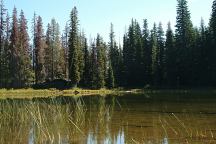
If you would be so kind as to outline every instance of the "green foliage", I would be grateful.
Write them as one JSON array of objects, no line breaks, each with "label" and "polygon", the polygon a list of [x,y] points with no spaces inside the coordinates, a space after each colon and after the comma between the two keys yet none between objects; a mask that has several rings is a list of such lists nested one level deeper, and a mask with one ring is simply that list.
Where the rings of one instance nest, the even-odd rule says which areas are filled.
[{"label": "green foliage", "polygon": [[113,70],[114,77],[115,81],[116,79],[117,85],[121,85],[122,81],[122,56],[120,46],[118,48],[115,38],[114,27],[112,23],[111,24],[109,39],[110,38],[108,45],[109,47],[109,56]]},{"label": "green foliage", "polygon": [[73,86],[82,86],[88,88],[98,89],[106,86],[110,88],[122,86],[127,87],[143,87],[147,86],[166,87],[181,87],[204,86],[215,86],[216,78],[216,0],[213,3],[211,16],[209,26],[205,26],[202,19],[200,27],[193,27],[187,2],[187,0],[177,0],[177,12],[175,33],[172,31],[170,22],[165,35],[161,22],[158,27],[154,24],[153,29],[149,32],[148,25],[148,21],[144,19],[142,28],[137,21],[133,19],[123,37],[123,48],[121,48],[121,42],[117,43],[115,37],[114,27],[111,23],[108,45],[103,41],[101,36],[98,34],[96,40],[91,40],[89,46],[83,31],[79,30],[78,12],[76,6],[72,9],[70,17],[70,28],[67,24],[64,33],[61,38],[59,25],[53,18],[47,28],[46,35],[43,34],[42,17],[37,17],[34,13],[33,24],[33,42],[31,47],[29,40],[27,24],[23,11],[21,11],[19,20],[17,17],[17,11],[14,7],[11,22],[8,13],[6,16],[6,10],[1,0],[0,6],[0,88],[17,88],[26,87],[32,84],[33,82],[40,83],[47,80],[62,79],[70,80]]},{"label": "green foliage", "polygon": [[165,67],[165,71],[166,85],[172,85],[176,86],[177,77],[176,76],[177,71],[176,70],[176,52],[175,43],[174,34],[171,28],[171,25],[169,21],[168,26],[168,28],[166,32],[166,38],[165,45],[166,49],[165,54],[165,62],[166,66]]},{"label": "green foliage", "polygon": [[79,63],[80,65],[79,58],[80,54],[79,53],[80,51],[78,35],[79,32],[78,27],[78,12],[76,7],[75,6],[72,10],[71,15],[71,26],[69,40],[69,78],[74,86],[75,86],[79,83],[80,79],[80,70]]},{"label": "green foliage", "polygon": [[115,87],[115,81],[113,71],[112,66],[113,65],[109,64],[108,72],[107,81],[107,86],[110,90],[111,89]]},{"label": "green foliage", "polygon": [[45,51],[44,53],[45,44],[45,40],[43,38],[42,20],[42,18],[40,16],[39,16],[37,20],[37,24],[34,26],[36,26],[35,31],[35,39],[34,43],[35,47],[35,75],[36,83],[41,83],[45,81],[45,69],[44,65],[45,61],[44,62],[44,57]]},{"label": "green foliage", "polygon": [[189,85],[191,84],[192,66],[193,68],[192,59],[193,59],[192,55],[192,51],[194,44],[194,34],[193,27],[192,23],[190,19],[190,13],[188,9],[187,0],[178,0],[177,9],[176,27],[176,31],[175,35],[176,39],[177,55],[177,84],[180,85]]}]

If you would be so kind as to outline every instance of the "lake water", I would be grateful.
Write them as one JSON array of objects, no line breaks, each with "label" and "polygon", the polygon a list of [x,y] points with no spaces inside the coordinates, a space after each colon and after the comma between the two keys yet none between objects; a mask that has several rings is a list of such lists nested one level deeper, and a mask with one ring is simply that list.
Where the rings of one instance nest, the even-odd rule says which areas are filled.
[{"label": "lake water", "polygon": [[0,144],[42,144],[46,143],[61,144],[118,144],[146,143],[148,144],[193,143],[216,143],[216,96],[212,94],[170,94],[141,94],[134,95],[130,94],[118,96],[94,96],[72,97],[40,98],[31,100],[23,99],[14,99],[0,100]]}]

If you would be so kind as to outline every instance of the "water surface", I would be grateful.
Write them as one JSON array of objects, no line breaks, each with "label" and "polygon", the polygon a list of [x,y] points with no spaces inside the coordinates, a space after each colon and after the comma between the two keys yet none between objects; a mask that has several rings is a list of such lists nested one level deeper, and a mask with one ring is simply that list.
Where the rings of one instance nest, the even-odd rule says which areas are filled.
[{"label": "water surface", "polygon": [[205,94],[140,94],[134,95],[130,94],[119,96],[96,96],[74,97],[39,98],[31,100],[23,99],[12,99],[0,100],[0,144],[36,144],[40,143],[69,144],[85,144],[100,144],[104,143],[106,144],[115,143],[119,144],[128,143],[160,143],[164,144],[173,143],[216,143],[216,97],[212,94]]}]

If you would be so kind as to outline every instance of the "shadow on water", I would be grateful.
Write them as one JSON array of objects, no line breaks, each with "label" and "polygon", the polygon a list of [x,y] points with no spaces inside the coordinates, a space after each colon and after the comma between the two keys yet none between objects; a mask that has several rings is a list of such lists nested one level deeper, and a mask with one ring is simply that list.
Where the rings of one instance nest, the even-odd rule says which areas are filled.
[{"label": "shadow on water", "polygon": [[34,144],[41,143],[57,143],[61,144],[80,143],[115,143],[119,144],[124,143],[161,143],[165,144],[172,143],[216,143],[216,109],[215,105],[216,101],[216,96],[208,94],[200,95],[178,94],[180,95],[166,94],[139,94],[135,95],[127,94],[128,95],[116,96],[109,95],[107,96],[94,96],[72,97],[65,97],[61,96],[54,98],[37,98],[30,100],[24,100],[12,99],[0,100],[0,143],[11,143],[9,144],[18,143]]}]

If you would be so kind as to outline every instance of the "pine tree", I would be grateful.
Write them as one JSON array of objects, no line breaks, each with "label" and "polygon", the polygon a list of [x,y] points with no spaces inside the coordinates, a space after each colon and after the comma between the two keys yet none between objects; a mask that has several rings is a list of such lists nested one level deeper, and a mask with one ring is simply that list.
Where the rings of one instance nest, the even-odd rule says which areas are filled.
[{"label": "pine tree", "polygon": [[9,15],[7,12],[6,21],[5,32],[4,47],[2,54],[2,71],[1,69],[2,77],[2,87],[7,88],[9,88],[11,82],[11,78],[9,66],[10,54],[9,44],[10,38],[10,26]]},{"label": "pine tree", "polygon": [[85,37],[85,41],[84,56],[84,66],[83,81],[83,86],[86,87],[90,87],[90,68],[91,70],[90,61],[90,56],[87,43],[87,39]]},{"label": "pine tree", "polygon": [[85,36],[84,32],[80,32],[78,39],[78,55],[79,53],[78,58],[78,62],[80,77],[80,84],[82,84],[84,69],[84,65],[85,63],[84,58],[85,44]]},{"label": "pine tree", "polygon": [[52,56],[52,80],[57,79],[63,79],[65,78],[64,71],[65,71],[64,68],[65,63],[64,59],[65,61],[64,54],[64,49],[62,47],[60,37],[60,31],[59,24],[54,20],[56,19],[52,19],[51,22],[51,40]]},{"label": "pine tree", "polygon": [[79,49],[78,32],[79,34],[78,25],[78,12],[76,7],[75,6],[72,10],[71,15],[71,26],[69,40],[69,78],[74,86],[77,86],[78,82],[79,84],[80,79],[79,62]]},{"label": "pine tree", "polygon": [[97,37],[96,42],[97,60],[97,80],[96,82],[97,88],[103,88],[105,85],[105,71],[104,73],[105,69],[104,64],[105,63],[104,59],[105,53],[105,49],[102,39],[98,33]]},{"label": "pine tree", "polygon": [[142,39],[143,43],[143,58],[144,70],[143,74],[144,84],[150,84],[151,82],[151,54],[150,39],[148,27],[148,24],[147,19],[144,19],[143,30],[143,41]]},{"label": "pine tree", "polygon": [[117,85],[120,85],[121,77],[120,79],[121,73],[121,69],[119,68],[121,68],[120,64],[121,56],[120,51],[117,45],[115,38],[114,27],[112,23],[111,24],[109,37],[110,39],[108,44],[109,46],[109,57],[111,61],[111,64],[113,69],[114,79],[118,82]]},{"label": "pine tree", "polygon": [[198,60],[198,64],[197,66],[199,75],[200,85],[209,86],[211,79],[211,73],[209,69],[210,64],[211,65],[209,60],[209,56],[211,53],[210,51],[211,43],[212,42],[208,41],[209,30],[210,29],[205,26],[204,21],[202,18],[201,20],[199,32],[200,37],[197,39],[196,43],[197,45],[200,49],[200,54]]},{"label": "pine tree", "polygon": [[21,87],[25,87],[30,85],[32,83],[33,79],[33,74],[31,66],[30,51],[29,40],[29,36],[27,30],[28,30],[27,23],[26,19],[24,15],[24,13],[21,9],[19,24],[19,60],[20,76],[19,74],[21,84],[20,85]]},{"label": "pine tree", "polygon": [[164,83],[165,75],[164,73],[165,69],[164,71],[165,65],[165,46],[164,33],[162,25],[162,23],[159,23],[159,25],[157,29],[157,41],[158,45],[157,43],[158,47],[158,65],[157,69],[158,75],[158,83],[159,85],[163,85]]},{"label": "pine tree", "polygon": [[126,85],[129,86],[133,86],[136,82],[134,78],[135,74],[134,71],[135,73],[134,69],[136,68],[136,54],[135,37],[135,21],[132,19],[131,25],[129,27],[128,32],[124,39],[124,46],[123,50],[124,56],[125,72]]},{"label": "pine tree", "polygon": [[35,73],[36,83],[41,83],[45,81],[45,76],[44,57],[45,53],[44,49],[45,45],[45,40],[44,42],[43,36],[44,34],[43,33],[42,18],[39,16],[37,20],[35,34],[35,45],[34,43],[35,49]]},{"label": "pine tree", "polygon": [[209,73],[211,77],[210,83],[212,84],[210,85],[214,85],[216,81],[216,75],[215,77],[216,69],[216,0],[213,1],[213,2],[211,15],[209,25],[209,29],[210,35],[209,39],[211,40],[211,46],[208,48],[212,49],[209,51],[211,51],[208,56],[209,56],[210,66],[209,64],[210,70],[209,68],[210,73]]},{"label": "pine tree", "polygon": [[53,64],[52,59],[52,49],[51,42],[52,44],[51,33],[51,27],[49,23],[47,26],[46,37],[46,41],[45,54],[45,58],[44,56],[45,64],[44,62],[46,77],[46,81],[51,80],[52,80],[52,62]]},{"label": "pine tree", "polygon": [[19,46],[19,38],[18,40],[19,34],[18,23],[17,16],[17,12],[16,8],[13,9],[12,24],[10,40],[10,56],[9,60],[10,58],[9,68],[10,72],[9,74],[11,78],[11,82],[10,86],[15,88],[19,87],[19,66],[18,49],[17,49]]},{"label": "pine tree", "polygon": [[170,21],[168,24],[168,28],[166,32],[166,37],[165,48],[166,46],[165,55],[166,55],[165,59],[166,63],[165,61],[166,67],[165,69],[166,73],[165,75],[166,79],[166,84],[169,86],[176,86],[177,77],[176,76],[177,71],[176,70],[176,51],[175,47],[174,34],[171,28],[171,26]]},{"label": "pine tree", "polygon": [[5,30],[5,15],[6,9],[4,8],[4,4],[3,0],[1,0],[0,3],[0,88],[3,87],[4,79],[3,81],[5,73],[4,72],[4,61],[3,59],[4,55],[5,41],[4,43],[5,39],[5,34],[4,36]]},{"label": "pine tree", "polygon": [[35,70],[35,48],[36,34],[36,30],[37,26],[36,28],[37,18],[35,11],[34,14],[32,21],[32,34],[33,40],[31,53],[32,57],[32,66],[34,72]]},{"label": "pine tree", "polygon": [[138,22],[135,22],[135,30],[134,28],[135,40],[136,56],[135,68],[136,70],[134,74],[134,82],[135,80],[134,84],[136,84],[133,86],[143,86],[144,82],[142,78],[143,77],[144,69],[143,70],[144,66],[144,62],[143,61],[144,57],[143,50],[144,52],[143,48],[142,35],[141,29]]},{"label": "pine tree", "polygon": [[109,62],[108,74],[107,79],[107,86],[110,90],[111,89],[115,87],[115,82],[112,68],[111,62]]},{"label": "pine tree", "polygon": [[97,51],[95,42],[92,42],[91,45],[91,49],[90,64],[90,88],[96,89],[97,87],[97,80],[98,76],[97,71],[98,73],[97,66]]},{"label": "pine tree", "polygon": [[194,44],[194,38],[193,27],[192,23],[190,19],[190,13],[188,9],[187,2],[187,0],[177,0],[178,4],[177,3],[177,8],[176,27],[176,39],[177,55],[178,59],[177,60],[178,72],[177,77],[178,77],[177,81],[178,85],[186,86],[191,84],[192,68],[192,51]]},{"label": "pine tree", "polygon": [[152,84],[156,86],[158,85],[158,60],[159,57],[158,52],[157,35],[157,28],[155,22],[153,28],[151,31],[151,35],[150,46],[152,51],[151,52],[151,68]]},{"label": "pine tree", "polygon": [[64,49],[64,53],[65,51],[64,55],[65,59],[64,58],[65,64],[65,73],[64,71],[65,75],[64,73],[66,79],[68,80],[69,78],[68,63],[68,50],[69,52],[68,43],[69,34],[70,26],[69,28],[68,24],[67,22],[62,36],[62,46]]},{"label": "pine tree", "polygon": [[65,64],[65,50],[62,46],[62,44],[60,39],[59,24],[54,20],[56,19],[52,19],[50,24],[48,24],[46,35],[46,39],[45,58],[45,66],[46,76],[46,80],[63,79],[65,78],[65,73],[66,69]]}]

